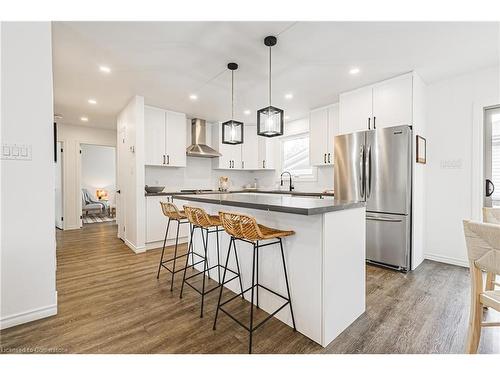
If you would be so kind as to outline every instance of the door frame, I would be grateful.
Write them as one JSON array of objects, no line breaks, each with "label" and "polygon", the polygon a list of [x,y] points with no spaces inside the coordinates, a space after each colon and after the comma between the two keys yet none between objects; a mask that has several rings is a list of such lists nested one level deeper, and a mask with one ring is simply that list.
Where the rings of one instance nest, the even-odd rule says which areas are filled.
[{"label": "door frame", "polygon": [[[82,200],[81,196],[82,192],[82,184],[81,186],[82,180],[81,176],[82,172],[81,161],[82,156],[81,147],[82,145],[86,145],[106,147],[111,147],[115,149],[115,205],[116,203],[116,199],[117,177],[117,145],[105,144],[98,143],[92,142],[79,141],[78,144],[77,156],[76,165],[76,185],[78,188],[78,195],[77,199],[78,205],[78,211],[80,214],[80,228],[84,227],[83,226]],[[114,221],[117,221],[116,216]]]},{"label": "door frame", "polygon": [[492,97],[481,102],[473,103],[473,114],[471,133],[472,150],[471,161],[471,219],[475,221],[482,221],[483,194],[484,176],[484,114],[486,109],[496,107],[500,105],[500,98],[496,97]]},{"label": "door frame", "polygon": [[60,186],[61,194],[61,211],[63,219],[62,222],[62,228],[57,228],[62,230],[66,230],[66,224],[67,220],[64,220],[65,214],[65,178],[64,169],[65,163],[64,158],[65,142],[61,140],[56,140],[56,147],[59,142],[61,144],[61,148],[63,151],[59,151],[58,155],[60,156],[58,160],[55,164],[59,163],[60,165],[60,176],[61,182]]}]

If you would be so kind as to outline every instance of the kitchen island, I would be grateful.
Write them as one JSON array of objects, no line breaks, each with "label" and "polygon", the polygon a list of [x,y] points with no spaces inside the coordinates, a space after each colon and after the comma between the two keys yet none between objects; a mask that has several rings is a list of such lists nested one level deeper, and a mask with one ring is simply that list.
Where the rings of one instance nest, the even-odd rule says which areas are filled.
[{"label": "kitchen island", "polygon": [[[203,208],[210,214],[216,214],[220,211],[237,212],[254,216],[259,223],[270,227],[295,231],[295,235],[283,239],[291,294],[297,330],[321,345],[326,346],[365,311],[365,208],[363,202],[339,202],[332,198],[300,197],[285,195],[242,192],[242,193],[179,195],[174,196],[174,202],[180,209],[184,204]],[[278,245],[262,249],[259,261],[260,283],[283,294],[286,287],[281,268],[281,259]],[[249,244],[237,240],[237,248],[244,290],[250,286],[253,247]],[[259,302],[261,309],[271,313],[283,302],[270,293],[262,291]],[[225,233],[220,233],[220,264],[224,262],[227,253],[230,237]],[[216,240],[209,239],[209,263],[214,266],[217,258]],[[284,309],[274,316],[292,326],[289,309]],[[200,253],[203,248],[200,232],[196,230],[193,242],[194,249]],[[236,279],[224,286],[237,293],[240,289]],[[211,277],[217,279],[217,272],[212,272]],[[229,268],[236,269],[230,260]],[[203,264],[197,266],[201,271]]]}]

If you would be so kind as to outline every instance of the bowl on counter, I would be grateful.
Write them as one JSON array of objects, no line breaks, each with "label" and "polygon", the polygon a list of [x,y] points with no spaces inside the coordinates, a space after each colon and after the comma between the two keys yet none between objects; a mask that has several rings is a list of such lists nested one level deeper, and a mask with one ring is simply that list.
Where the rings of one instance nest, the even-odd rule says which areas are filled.
[{"label": "bowl on counter", "polygon": [[166,186],[150,186],[146,185],[145,187],[145,191],[148,193],[159,193],[163,191],[165,187]]}]

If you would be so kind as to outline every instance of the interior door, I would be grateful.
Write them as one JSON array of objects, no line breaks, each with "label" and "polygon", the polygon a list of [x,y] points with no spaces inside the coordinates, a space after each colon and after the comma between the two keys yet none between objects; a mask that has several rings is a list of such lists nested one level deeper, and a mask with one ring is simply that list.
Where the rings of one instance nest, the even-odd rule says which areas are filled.
[{"label": "interior door", "polygon": [[490,107],[485,109],[484,114],[484,183],[483,198],[485,207],[495,207],[500,206],[500,105],[498,106]]},{"label": "interior door", "polygon": [[118,238],[125,239],[125,232],[126,202],[125,198],[126,194],[127,178],[130,173],[128,168],[129,162],[128,158],[129,154],[127,149],[126,138],[126,124],[120,123],[119,122],[117,136],[117,167],[116,169],[117,177],[115,201],[116,205],[116,220],[118,228]]},{"label": "interior door", "polygon": [[342,201],[365,201],[364,166],[365,142],[365,132],[354,133],[336,136],[334,139],[334,184],[335,198]]},{"label": "interior door", "polygon": [[394,127],[367,131],[366,135],[365,168],[367,211],[401,214],[408,214],[410,210],[411,186],[411,157],[412,153],[411,144],[411,129],[407,126]]}]

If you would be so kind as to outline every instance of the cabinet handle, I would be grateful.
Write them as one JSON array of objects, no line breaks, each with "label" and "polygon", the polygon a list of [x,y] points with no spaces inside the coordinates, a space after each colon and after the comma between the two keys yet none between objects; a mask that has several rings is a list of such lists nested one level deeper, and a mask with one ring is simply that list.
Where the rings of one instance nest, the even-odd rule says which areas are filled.
[{"label": "cabinet handle", "polygon": [[331,163],[330,154],[329,152],[328,155],[328,163]]},{"label": "cabinet handle", "polygon": [[166,164],[166,157],[167,156],[163,155],[163,164]]},{"label": "cabinet handle", "polygon": [[370,130],[370,124],[371,118],[368,118],[368,130]]},{"label": "cabinet handle", "polygon": [[244,161],[242,161],[242,169],[244,169]]},{"label": "cabinet handle", "polygon": [[229,162],[229,168],[231,168],[231,159]]},{"label": "cabinet handle", "polygon": [[167,155],[167,164],[170,164],[169,159],[169,155]]},{"label": "cabinet handle", "polygon": [[373,128],[376,129],[376,118],[374,115],[373,120],[374,120],[373,123]]},{"label": "cabinet handle", "polygon": [[266,168],[265,165],[265,160],[263,160],[263,168],[265,169]]}]

